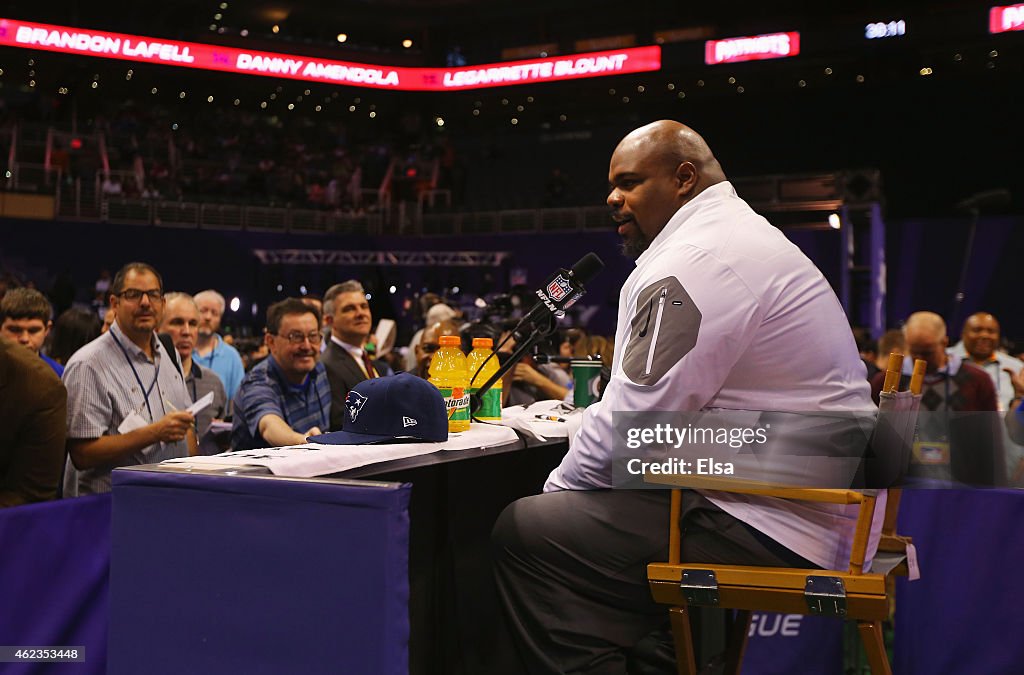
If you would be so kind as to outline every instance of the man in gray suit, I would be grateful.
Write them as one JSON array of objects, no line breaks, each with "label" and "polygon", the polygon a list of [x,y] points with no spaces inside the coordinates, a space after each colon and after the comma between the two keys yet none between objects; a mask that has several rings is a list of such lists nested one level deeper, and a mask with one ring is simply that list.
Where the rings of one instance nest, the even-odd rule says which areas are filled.
[{"label": "man in gray suit", "polygon": [[372,316],[363,286],[358,281],[350,280],[330,287],[324,295],[324,306],[331,310],[325,317],[331,329],[331,336],[321,359],[326,368],[332,396],[330,419],[331,431],[341,429],[345,409],[344,402],[348,393],[357,383],[370,378],[389,375],[393,372],[382,362],[374,361],[364,348],[373,324]]}]

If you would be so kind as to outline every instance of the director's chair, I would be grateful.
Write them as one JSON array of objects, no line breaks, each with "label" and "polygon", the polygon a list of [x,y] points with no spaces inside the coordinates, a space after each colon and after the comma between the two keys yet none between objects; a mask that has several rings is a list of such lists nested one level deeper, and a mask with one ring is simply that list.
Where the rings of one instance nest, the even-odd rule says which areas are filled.
[{"label": "director's chair", "polygon": [[[836,617],[855,621],[874,675],[892,675],[882,635],[882,621],[889,616],[894,587],[893,576],[908,574],[908,547],[913,551],[911,540],[895,533],[900,494],[899,489],[889,489],[881,538],[869,572],[864,571],[866,551],[879,490],[860,490],[777,487],[740,480],[670,475],[648,475],[645,481],[680,486],[672,491],[668,562],[648,565],[648,580],[655,601],[671,606],[670,617],[680,675],[697,674],[689,617],[691,606],[706,606],[737,610],[727,641],[726,672],[740,674],[752,610]],[[823,503],[860,505],[848,568],[844,570],[820,570],[745,566],[680,562],[681,540],[680,525],[681,493],[679,487],[705,489]],[[887,454],[886,468],[876,472],[874,480],[891,486],[908,465],[926,362],[917,359],[908,391],[896,392],[904,356],[895,353],[890,356],[879,406],[880,415],[870,442],[875,454]]]}]

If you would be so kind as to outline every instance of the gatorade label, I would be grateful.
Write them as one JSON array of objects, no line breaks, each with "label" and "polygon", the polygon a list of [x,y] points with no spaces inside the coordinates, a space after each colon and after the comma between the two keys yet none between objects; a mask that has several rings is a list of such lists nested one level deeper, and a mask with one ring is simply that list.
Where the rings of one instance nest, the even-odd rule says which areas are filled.
[{"label": "gatorade label", "polygon": [[[481,405],[475,416],[478,420],[485,421],[501,421],[501,390],[497,388],[491,388],[482,395],[481,400]],[[475,394],[479,388],[471,388],[470,393]]]},{"label": "gatorade label", "polygon": [[449,422],[464,422],[468,423],[470,419],[469,407],[470,399],[469,395],[463,387],[455,388],[439,388],[440,392],[445,399],[447,413]]}]

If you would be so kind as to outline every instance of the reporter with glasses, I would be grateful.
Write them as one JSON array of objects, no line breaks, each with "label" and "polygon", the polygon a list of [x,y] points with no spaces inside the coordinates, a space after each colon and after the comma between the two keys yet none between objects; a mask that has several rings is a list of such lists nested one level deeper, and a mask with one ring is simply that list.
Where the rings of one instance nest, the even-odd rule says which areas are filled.
[{"label": "reporter with glasses", "polygon": [[325,367],[319,360],[322,335],[320,331],[320,315],[317,309],[296,298],[289,298],[268,307],[265,341],[271,354],[250,370],[242,381],[233,403],[232,449],[237,450],[303,444],[307,436],[319,434],[329,429],[331,393]]},{"label": "reporter with glasses", "polygon": [[167,352],[155,333],[163,312],[163,284],[160,274],[149,264],[134,262],[126,265],[117,273],[110,288],[109,311],[116,317],[109,330],[74,353],[66,365],[63,380],[68,392],[67,409],[67,443],[68,457],[64,479],[64,496],[69,497],[109,491],[111,469],[121,466],[156,463],[167,459],[195,454],[194,416],[186,410],[191,403],[176,354]]}]

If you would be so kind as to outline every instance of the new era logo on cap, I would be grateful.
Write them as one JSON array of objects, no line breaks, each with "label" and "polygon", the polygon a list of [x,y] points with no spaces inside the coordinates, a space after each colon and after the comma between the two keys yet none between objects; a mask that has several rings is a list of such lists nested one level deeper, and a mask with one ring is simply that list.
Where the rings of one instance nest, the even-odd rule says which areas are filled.
[{"label": "new era logo on cap", "polygon": [[412,441],[442,442],[448,439],[448,427],[445,401],[439,390],[427,381],[407,373],[371,379],[358,383],[347,395],[345,401],[346,412],[342,430],[308,438],[311,443],[342,445]]}]

